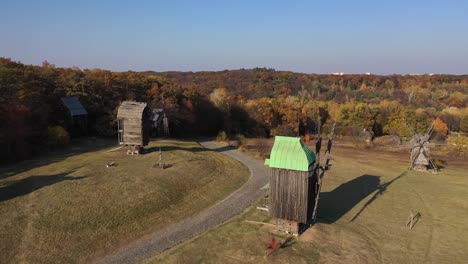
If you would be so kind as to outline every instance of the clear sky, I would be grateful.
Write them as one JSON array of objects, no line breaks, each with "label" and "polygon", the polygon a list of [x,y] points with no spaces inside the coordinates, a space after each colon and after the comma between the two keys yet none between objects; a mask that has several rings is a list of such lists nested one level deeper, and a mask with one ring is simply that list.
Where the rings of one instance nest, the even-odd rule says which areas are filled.
[{"label": "clear sky", "polygon": [[180,0],[152,1],[88,1],[84,0],[60,1],[39,0],[35,1],[9,0],[0,0],[0,57],[6,57],[28,64],[40,64],[44,59],[58,66],[77,66],[81,68],[102,68],[119,71],[170,70],[193,71],[265,67],[309,73],[327,73],[334,72],[357,73],[369,72],[382,74],[401,73],[468,73],[468,1],[415,1],[388,0],[272,1],[239,0],[233,1],[184,1]]}]

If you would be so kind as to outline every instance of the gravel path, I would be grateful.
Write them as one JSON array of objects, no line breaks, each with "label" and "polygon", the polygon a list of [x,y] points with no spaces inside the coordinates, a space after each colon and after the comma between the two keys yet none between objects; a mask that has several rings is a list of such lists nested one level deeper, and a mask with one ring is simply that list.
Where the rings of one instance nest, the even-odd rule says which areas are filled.
[{"label": "gravel path", "polygon": [[199,214],[175,224],[132,243],[112,254],[98,261],[98,263],[136,263],[154,256],[174,246],[203,233],[210,229],[223,223],[238,214],[251,205],[259,198],[262,193],[261,189],[267,182],[266,176],[267,170],[262,163],[238,151],[226,148],[221,148],[211,141],[204,141],[199,143],[205,147],[222,153],[240,161],[248,167],[251,173],[249,180],[239,189],[221,201],[199,213]]}]

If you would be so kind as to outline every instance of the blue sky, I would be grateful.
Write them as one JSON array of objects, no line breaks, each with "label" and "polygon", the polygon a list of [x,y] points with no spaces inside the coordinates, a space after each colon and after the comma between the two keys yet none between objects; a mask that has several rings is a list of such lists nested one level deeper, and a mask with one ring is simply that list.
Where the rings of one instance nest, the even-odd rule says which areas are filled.
[{"label": "blue sky", "polygon": [[369,72],[382,74],[403,73],[468,73],[468,1],[399,1],[356,0],[352,1],[202,1],[156,1],[38,1],[0,0],[0,57],[7,57],[28,64],[40,64],[44,59],[58,66],[77,66],[81,68],[102,68],[119,71],[170,70],[193,71],[265,67],[309,73],[327,73],[334,72],[357,73]]}]

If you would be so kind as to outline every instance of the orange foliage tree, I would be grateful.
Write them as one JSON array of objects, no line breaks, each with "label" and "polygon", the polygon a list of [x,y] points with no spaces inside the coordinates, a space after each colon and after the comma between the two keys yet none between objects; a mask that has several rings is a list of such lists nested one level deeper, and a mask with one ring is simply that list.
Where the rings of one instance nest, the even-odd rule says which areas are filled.
[{"label": "orange foliage tree", "polygon": [[438,117],[435,121],[434,126],[434,131],[437,132],[437,133],[445,136],[448,135],[449,130],[447,124],[439,118]]}]

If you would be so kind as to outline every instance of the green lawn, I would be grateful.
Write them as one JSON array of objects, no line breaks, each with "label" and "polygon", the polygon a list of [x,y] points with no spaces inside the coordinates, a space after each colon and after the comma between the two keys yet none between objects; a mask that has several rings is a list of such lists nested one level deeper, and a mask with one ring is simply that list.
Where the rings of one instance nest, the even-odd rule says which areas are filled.
[{"label": "green lawn", "polygon": [[[333,153],[332,169],[326,174],[322,191],[319,213],[320,221],[289,245],[274,251],[267,249],[267,243],[273,236],[284,243],[286,236],[275,232],[273,228],[266,225],[262,226],[244,222],[248,220],[275,223],[267,214],[252,208],[242,215],[200,237],[146,261],[148,263],[336,263],[466,263],[468,257],[468,164],[464,162],[448,162],[447,166],[438,174],[411,171],[406,173],[408,156],[397,153],[391,153],[345,148],[334,148]],[[411,231],[405,225],[411,209],[423,215]]]},{"label": "green lawn", "polygon": [[[206,150],[196,143],[181,141],[166,140],[152,142],[148,148],[150,153],[138,156],[127,156],[125,148],[111,152],[106,151],[114,147],[99,142],[90,142],[36,160],[24,162],[0,169],[0,262],[5,263],[85,263],[104,255],[150,232],[155,231],[196,213],[220,200],[239,187],[248,179],[249,171],[244,165],[219,153]],[[171,166],[164,170],[152,166],[159,161],[159,146],[162,146],[164,161]],[[116,162],[119,166],[106,168],[108,162]],[[99,149],[89,147],[100,144],[107,147]]]}]

